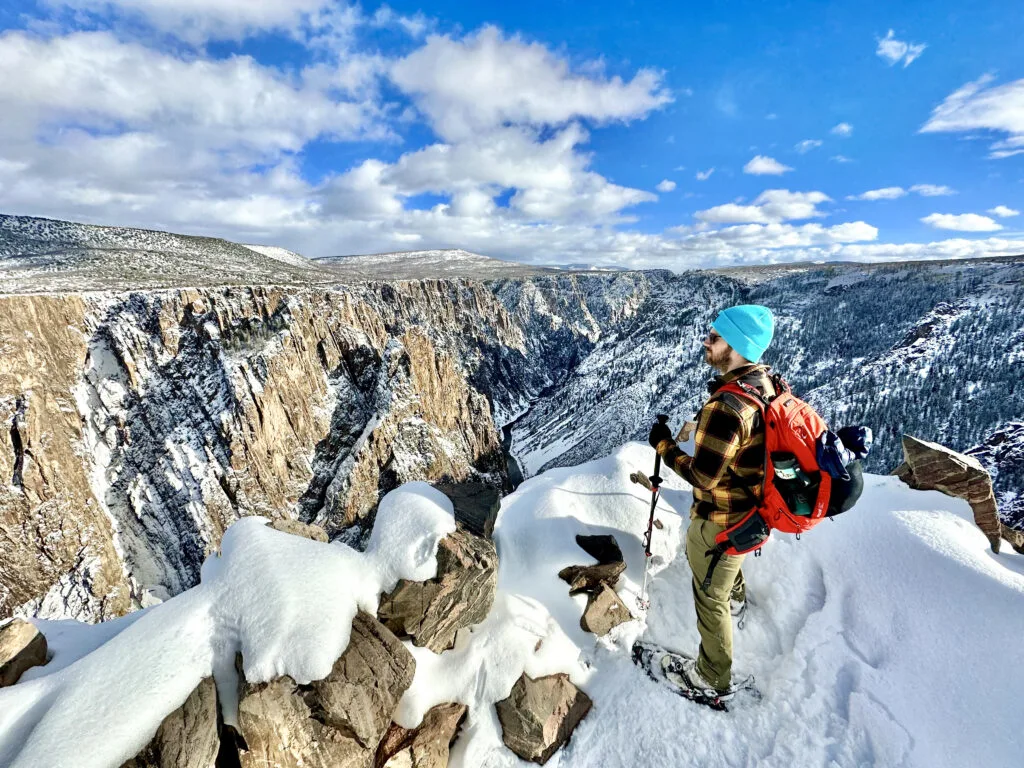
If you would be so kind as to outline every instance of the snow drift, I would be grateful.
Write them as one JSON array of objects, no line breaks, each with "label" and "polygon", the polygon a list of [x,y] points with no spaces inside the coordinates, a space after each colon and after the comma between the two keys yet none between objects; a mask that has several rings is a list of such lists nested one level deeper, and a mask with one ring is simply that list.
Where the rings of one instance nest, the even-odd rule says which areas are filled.
[{"label": "snow drift", "polygon": [[[522,763],[503,747],[493,704],[506,696],[523,670],[533,677],[563,670],[594,699],[594,709],[549,766],[716,765],[907,765],[911,766],[1018,765],[1024,745],[1017,713],[1024,676],[1018,648],[1024,633],[1024,556],[991,553],[965,502],[906,488],[894,477],[869,476],[859,506],[833,523],[825,522],[801,540],[775,534],[759,558],[748,557],[744,567],[752,603],[745,630],[735,633],[736,672],[755,673],[764,701],[726,714],[706,710],[667,693],[630,662],[629,647],[637,636],[690,652],[698,646],[689,575],[682,547],[691,492],[679,478],[668,478],[659,507],[649,613],[598,640],[578,627],[585,597],[571,597],[556,573],[564,566],[590,562],[575,543],[576,533],[615,535],[628,565],[618,591],[634,612],[644,564],[641,543],[650,495],[627,479],[631,470],[647,469],[654,456],[648,447],[630,443],[604,459],[541,474],[504,499],[495,532],[500,561],[497,599],[487,620],[462,635],[454,649],[440,654],[409,646],[417,661],[416,677],[395,718],[410,728],[438,701],[467,703],[470,716],[452,752],[452,766],[516,766]],[[425,579],[434,573],[437,541],[454,527],[448,500],[424,484],[408,484],[385,498],[367,553],[279,534],[252,517],[235,523],[225,537],[221,554],[205,563],[201,585],[156,607],[96,627],[67,622],[39,622],[56,656],[0,695],[0,765],[115,766],[135,753],[205,675],[224,683],[236,649],[242,650],[248,680],[287,674],[304,681],[324,675],[347,642],[347,626],[358,607],[375,612],[378,594],[399,578]]]}]

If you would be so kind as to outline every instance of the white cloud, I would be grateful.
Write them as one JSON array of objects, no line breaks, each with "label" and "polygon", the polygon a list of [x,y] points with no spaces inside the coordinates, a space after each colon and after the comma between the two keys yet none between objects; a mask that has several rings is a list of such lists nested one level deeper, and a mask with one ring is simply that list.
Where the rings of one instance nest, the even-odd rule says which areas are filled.
[{"label": "white cloud", "polygon": [[918,58],[926,48],[926,44],[910,43],[896,39],[894,30],[890,29],[885,38],[879,38],[876,50],[877,55],[885,60],[891,66],[902,61],[904,68]]},{"label": "white cloud", "polygon": [[813,149],[822,146],[823,142],[821,140],[813,139],[807,139],[801,141],[795,145],[795,150],[801,154],[805,154]]},{"label": "white cloud", "polygon": [[661,73],[643,68],[627,83],[617,76],[605,79],[594,72],[573,72],[568,61],[538,43],[528,43],[518,37],[506,38],[496,27],[488,26],[461,40],[439,35],[429,36],[425,45],[392,65],[390,75],[397,86],[412,96],[442,139],[457,140],[507,124],[560,125],[579,118],[602,122],[639,119],[672,100],[668,91],[663,88]]},{"label": "white cloud", "polygon": [[704,181],[708,179],[714,172],[716,168],[712,167],[705,171],[698,171],[694,177],[699,181]]},{"label": "white cloud", "polygon": [[387,134],[367,93],[365,83],[354,83],[348,99],[337,100],[325,90],[343,88],[343,82],[329,81],[310,86],[299,77],[289,78],[246,57],[223,59],[181,59],[131,43],[122,43],[106,32],[82,32],[45,41],[18,31],[0,35],[0,105],[6,115],[17,114],[19,118],[0,127],[0,136],[10,139],[13,132],[25,136],[25,128],[47,131],[48,127],[71,124],[101,136],[122,131],[145,130],[163,136],[189,136],[195,145],[210,148],[243,147],[260,150],[297,150],[307,141],[321,135],[347,139]]},{"label": "white cloud", "polygon": [[818,191],[803,193],[778,189],[763,191],[750,205],[726,204],[697,212],[694,216],[699,220],[707,223],[726,224],[755,223],[772,223],[821,217],[826,214],[816,209],[818,204],[831,201],[828,196]]},{"label": "white cloud", "polygon": [[786,166],[774,159],[766,156],[757,155],[748,162],[744,167],[744,173],[755,175],[780,175],[793,170],[791,167]]},{"label": "white cloud", "polygon": [[847,196],[846,200],[860,200],[867,201],[888,200],[897,199],[906,196],[909,192],[898,186],[870,190],[858,195],[853,195]]},{"label": "white cloud", "polygon": [[676,182],[666,179],[658,183],[656,188],[659,192],[666,193],[670,192],[676,189]]},{"label": "white cloud", "polygon": [[842,122],[832,128],[830,132],[835,135],[845,137],[852,135],[853,131],[853,127],[850,123]]},{"label": "white cloud", "polygon": [[757,205],[740,205],[733,203],[728,203],[705,210],[699,211],[694,215],[700,221],[716,224],[768,223],[771,221]]},{"label": "white cloud", "polygon": [[69,8],[77,12],[143,19],[157,29],[174,35],[185,41],[196,44],[211,40],[239,40],[262,31],[282,31],[296,36],[322,34],[329,29],[336,34],[346,35],[361,19],[358,7],[337,4],[332,0],[276,0],[269,2],[254,0],[47,0],[49,5]]},{"label": "white cloud", "polygon": [[956,190],[944,185],[921,184],[917,184],[910,187],[910,191],[921,195],[927,197],[948,196],[957,194]]},{"label": "white cloud", "polygon": [[985,232],[1002,230],[1002,226],[989,217],[973,214],[962,214],[958,215],[933,213],[921,219],[921,221],[939,229],[973,232]]},{"label": "white cloud", "polygon": [[830,160],[839,163],[844,164],[853,162],[852,159],[840,154],[830,157]]},{"label": "white cloud", "polygon": [[987,213],[1003,218],[1007,218],[1016,216],[1020,214],[1020,212],[1003,205],[1000,205],[988,210]]},{"label": "white cloud", "polygon": [[932,113],[920,132],[967,132],[977,130],[986,130],[1006,134],[1006,138],[993,144],[989,157],[999,159],[1024,153],[1024,79],[997,86],[990,86],[994,79],[993,75],[986,75],[977,80],[965,85],[947,97]]}]

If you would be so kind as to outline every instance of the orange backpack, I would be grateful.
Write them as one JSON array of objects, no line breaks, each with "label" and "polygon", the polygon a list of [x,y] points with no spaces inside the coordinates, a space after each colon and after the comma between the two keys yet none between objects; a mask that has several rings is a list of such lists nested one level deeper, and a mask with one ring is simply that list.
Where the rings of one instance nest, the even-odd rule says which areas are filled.
[{"label": "orange backpack", "polygon": [[766,436],[763,490],[760,499],[747,486],[743,486],[755,506],[743,519],[716,536],[716,546],[706,552],[712,557],[702,588],[707,593],[710,588],[713,570],[722,556],[759,552],[772,530],[800,535],[830,515],[829,507],[833,478],[819,467],[817,459],[817,441],[827,429],[826,423],[813,407],[793,394],[788,384],[780,376],[773,376],[777,395],[768,398],[755,388],[741,381],[730,382],[717,390],[716,395],[729,394],[751,402],[761,413]]}]

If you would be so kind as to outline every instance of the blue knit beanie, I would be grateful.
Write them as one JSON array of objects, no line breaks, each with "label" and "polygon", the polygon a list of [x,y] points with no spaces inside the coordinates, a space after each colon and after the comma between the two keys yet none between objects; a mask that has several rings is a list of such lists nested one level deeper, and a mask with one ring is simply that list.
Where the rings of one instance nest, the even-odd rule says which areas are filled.
[{"label": "blue knit beanie", "polygon": [[774,330],[774,319],[771,311],[766,307],[758,305],[739,305],[721,311],[711,326],[739,355],[752,362],[758,362],[773,338]]}]

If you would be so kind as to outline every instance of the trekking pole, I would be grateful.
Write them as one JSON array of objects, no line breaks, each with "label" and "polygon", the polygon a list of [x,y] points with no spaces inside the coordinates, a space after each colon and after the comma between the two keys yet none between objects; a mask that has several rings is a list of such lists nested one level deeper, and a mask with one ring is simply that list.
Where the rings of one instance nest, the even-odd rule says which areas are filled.
[{"label": "trekking pole", "polygon": [[[661,464],[661,455],[656,453],[654,473],[649,479],[652,493],[650,512],[648,526],[643,540],[644,546],[645,561],[644,576],[642,590],[637,600],[640,608],[645,611],[649,608],[650,602],[647,598],[647,587],[649,572],[649,565],[652,552],[651,547],[655,518],[655,513],[660,494],[660,486],[663,479],[659,476]],[[664,425],[668,422],[669,416],[661,414],[657,416],[657,422]]]}]

